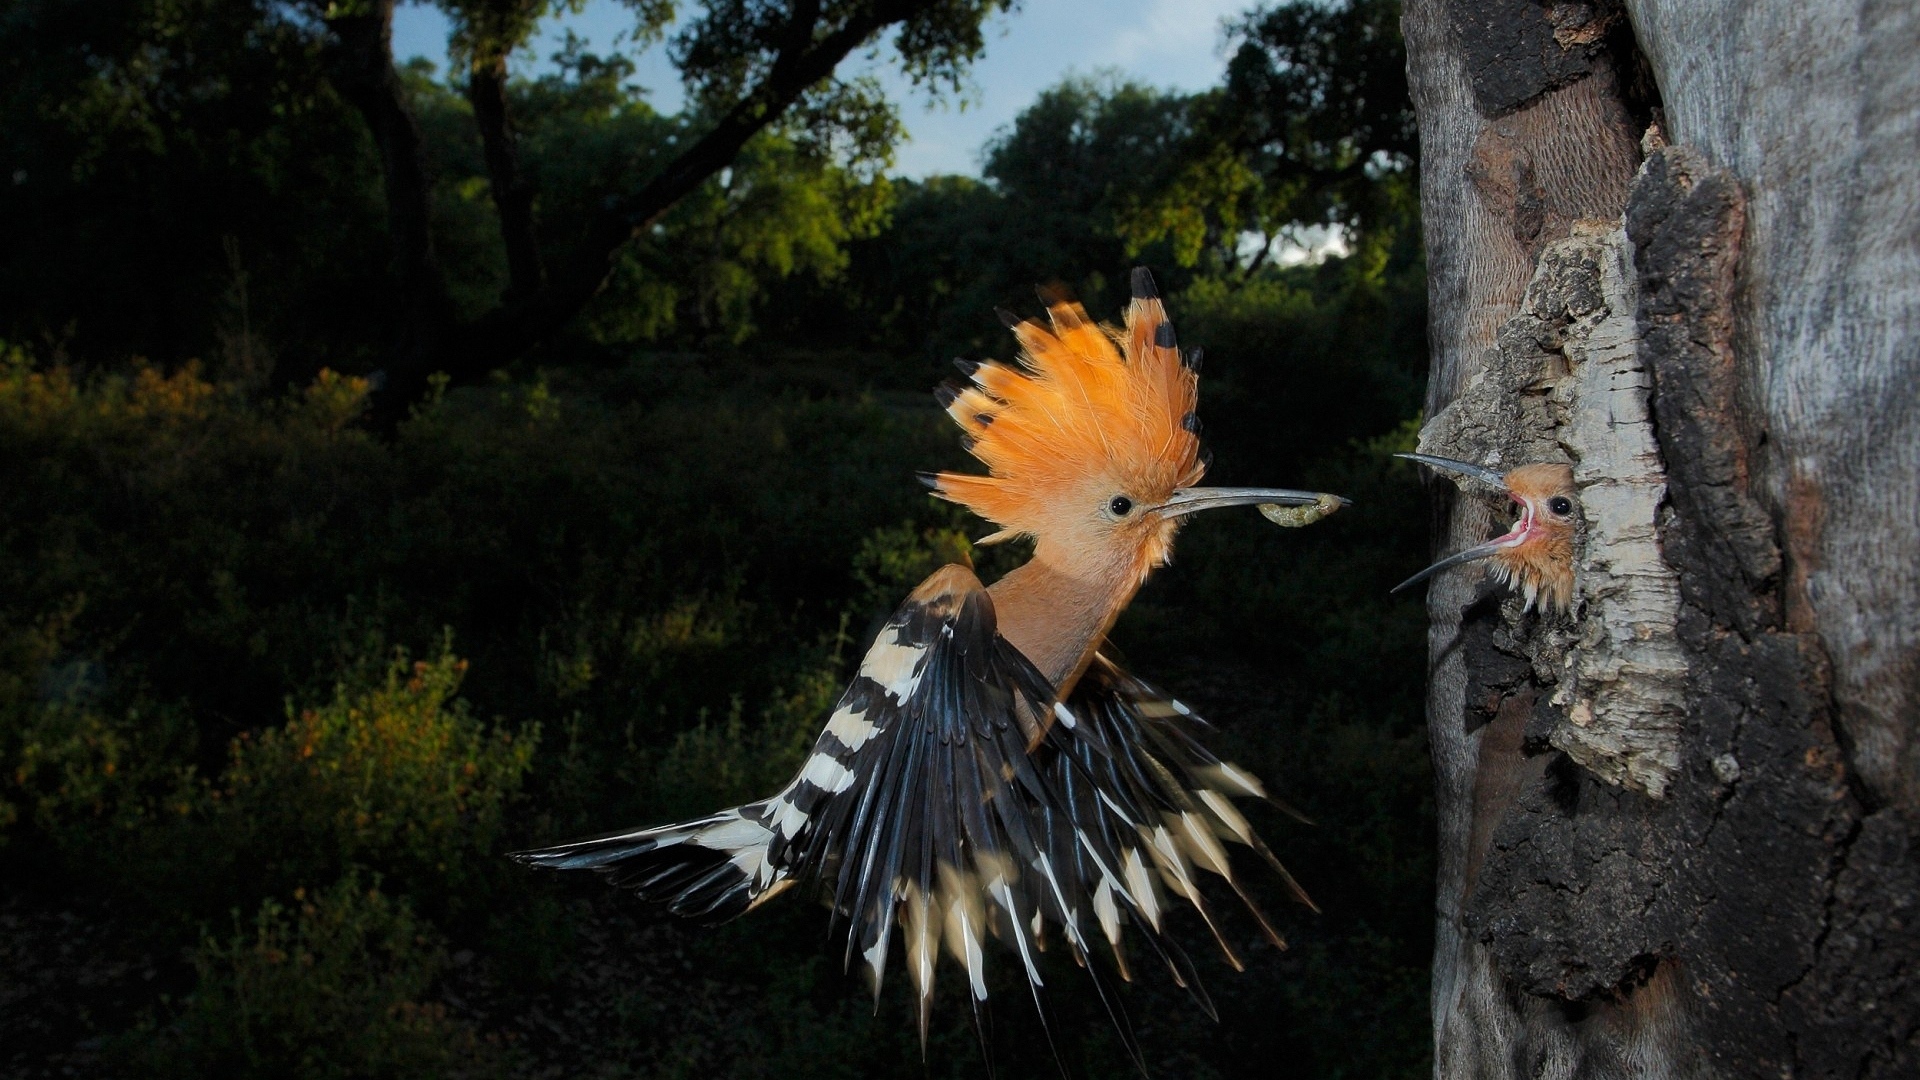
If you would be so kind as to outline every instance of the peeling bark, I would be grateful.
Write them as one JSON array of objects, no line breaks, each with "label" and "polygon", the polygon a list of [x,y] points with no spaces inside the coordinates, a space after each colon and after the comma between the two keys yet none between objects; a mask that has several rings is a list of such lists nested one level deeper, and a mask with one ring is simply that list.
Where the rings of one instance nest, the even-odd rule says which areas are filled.
[{"label": "peeling bark", "polygon": [[[1704,144],[1622,149],[1630,102],[1596,100],[1624,84],[1596,52],[1590,69],[1522,101],[1489,99],[1486,48],[1463,43],[1445,0],[1408,3],[1405,32],[1423,141],[1423,199],[1432,282],[1434,377],[1422,450],[1505,468],[1549,459],[1573,464],[1583,516],[1572,614],[1541,618],[1470,572],[1443,575],[1429,593],[1433,674],[1429,698],[1442,840],[1435,978],[1436,1075],[1443,1077],[1890,1077],[1920,1074],[1920,887],[1911,747],[1920,742],[1920,691],[1905,659],[1920,606],[1920,477],[1920,164],[1909,151],[1920,128],[1920,94],[1899,102],[1834,57],[1870,66],[1896,54],[1864,32],[1903,34],[1905,70],[1880,82],[1920,87],[1920,15],[1869,2],[1843,27],[1782,3],[1628,4],[1664,92],[1675,139],[1710,131]],[[1480,542],[1492,529],[1499,501],[1440,490],[1447,550]],[[1787,88],[1858,122],[1814,133]],[[1900,163],[1864,140],[1886,134],[1893,115],[1914,123]],[[1598,137],[1585,147],[1557,146],[1547,116]],[[1514,85],[1541,80],[1524,49]],[[1895,213],[1885,226],[1851,215],[1876,206]],[[1830,354],[1844,340],[1865,351],[1844,364]],[[1546,176],[1499,162],[1554,162]],[[1874,414],[1840,421],[1840,401]],[[1835,150],[1840,164],[1794,157]],[[1873,272],[1834,262],[1858,255]]]},{"label": "peeling bark", "polygon": [[1421,451],[1508,468],[1540,460],[1571,463],[1579,489],[1582,526],[1575,577],[1578,624],[1542,626],[1523,648],[1542,681],[1556,686],[1549,701],[1561,717],[1543,736],[1601,779],[1659,798],[1679,768],[1686,665],[1676,637],[1679,597],[1677,577],[1659,553],[1656,516],[1667,490],[1648,398],[1652,383],[1637,354],[1637,287],[1624,228],[1587,222],[1544,251],[1519,313],[1500,330],[1498,349],[1467,387],[1422,432]]},{"label": "peeling bark", "polygon": [[1572,460],[1585,526],[1576,567],[1576,607],[1582,611],[1579,637],[1567,646],[1553,704],[1564,710],[1567,722],[1554,728],[1548,740],[1601,779],[1661,798],[1680,769],[1687,663],[1677,637],[1679,583],[1660,550],[1656,518],[1667,488],[1650,405],[1651,379],[1636,348],[1638,291],[1625,229],[1615,228],[1598,237],[1578,237],[1564,242],[1563,258],[1543,258],[1542,273],[1549,285],[1534,306],[1540,316],[1567,322],[1558,342],[1568,370],[1551,395],[1560,443]]}]

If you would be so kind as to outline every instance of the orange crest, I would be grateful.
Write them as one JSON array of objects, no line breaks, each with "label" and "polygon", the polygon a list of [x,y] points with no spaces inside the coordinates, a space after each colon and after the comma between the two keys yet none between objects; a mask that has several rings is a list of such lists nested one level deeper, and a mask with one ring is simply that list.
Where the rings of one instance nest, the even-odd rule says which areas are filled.
[{"label": "orange crest", "polygon": [[1108,483],[1141,499],[1160,501],[1175,489],[1196,484],[1203,474],[1194,410],[1197,403],[1197,372],[1183,361],[1170,323],[1145,271],[1137,269],[1124,332],[1092,323],[1081,304],[1063,296],[1049,299],[1050,329],[1033,320],[1011,325],[1022,348],[1018,367],[990,361],[972,369],[970,386],[942,388],[941,401],[966,434],[968,450],[990,470],[988,477],[943,472],[928,479],[935,495],[963,505],[1002,528],[984,543],[1037,532],[1050,507],[1057,507],[1091,483]]}]

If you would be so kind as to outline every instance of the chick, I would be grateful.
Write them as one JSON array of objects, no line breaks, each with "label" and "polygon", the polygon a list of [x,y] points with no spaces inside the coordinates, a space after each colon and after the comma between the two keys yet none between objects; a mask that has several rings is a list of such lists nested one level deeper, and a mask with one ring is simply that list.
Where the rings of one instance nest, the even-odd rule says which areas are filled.
[{"label": "chick", "polygon": [[1475,479],[1502,490],[1520,506],[1520,514],[1510,530],[1498,538],[1443,558],[1392,589],[1395,593],[1447,569],[1470,562],[1490,559],[1494,578],[1523,594],[1528,610],[1538,603],[1543,610],[1564,611],[1571,605],[1573,589],[1573,543],[1577,522],[1578,501],[1571,466],[1553,463],[1523,465],[1505,473],[1469,463],[1424,454],[1402,453],[1397,456]]}]

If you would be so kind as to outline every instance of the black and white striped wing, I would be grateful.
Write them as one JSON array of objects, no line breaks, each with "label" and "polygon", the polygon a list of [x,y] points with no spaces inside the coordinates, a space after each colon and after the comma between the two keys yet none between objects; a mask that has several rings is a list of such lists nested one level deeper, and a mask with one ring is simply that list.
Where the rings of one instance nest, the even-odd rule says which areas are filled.
[{"label": "black and white striped wing", "polygon": [[1061,907],[1045,887],[1056,850],[1071,858],[1072,831],[1054,837],[1037,830],[1064,817],[1045,812],[1054,800],[1028,754],[1028,733],[1051,705],[1054,690],[1041,673],[998,634],[991,598],[969,569],[949,565],[918,587],[881,631],[794,780],[772,797],[688,822],[602,836],[515,856],[532,866],[593,869],[682,915],[716,921],[739,915],[798,881],[816,881],[825,886],[837,918],[848,922],[847,961],[862,963],[878,989],[897,935],[919,1003],[923,1039],[942,952],[959,961],[977,1012],[987,995],[985,966],[991,937],[1001,938],[1018,955],[1037,996],[1041,977],[1035,954],[1047,921],[1058,922]]},{"label": "black and white striped wing", "polygon": [[683,915],[717,921],[740,914],[799,881],[818,881],[848,928],[847,961],[863,965],[878,992],[897,936],[918,1001],[923,1040],[942,953],[959,962],[977,1016],[987,997],[988,938],[997,938],[1015,954],[1044,1014],[1039,950],[1056,932],[1090,974],[1131,1048],[1127,1025],[1092,956],[1104,938],[1123,977],[1129,977],[1124,940],[1127,926],[1207,1005],[1185,955],[1163,931],[1169,894],[1188,900],[1212,923],[1195,868],[1220,873],[1238,889],[1219,841],[1238,841],[1270,854],[1226,798],[1263,793],[1257,781],[1206,752],[1184,707],[1097,657],[1065,705],[1038,669],[998,634],[991,597],[969,569],[949,565],[918,587],[881,631],[794,780],[770,798],[688,822],[615,834],[517,855],[534,866],[593,869]]},{"label": "black and white striped wing", "polygon": [[1019,718],[1043,716],[1053,692],[1043,675],[997,633],[992,600],[969,569],[949,565],[918,588],[882,630],[793,787],[771,803],[772,821],[787,846],[779,857],[827,886],[836,916],[848,921],[847,957],[864,965],[878,992],[895,934],[901,939],[909,978],[919,1000],[923,1039],[942,949],[960,963],[976,1008],[987,996],[985,969],[988,937],[999,937],[1016,952],[1038,993],[1037,935],[1046,915],[1041,889],[1047,839],[1034,831],[1050,795],[1026,752],[1027,736]]},{"label": "black and white striped wing", "polygon": [[[1122,977],[1130,977],[1125,942],[1127,927],[1211,1011],[1185,954],[1164,930],[1170,897],[1189,902],[1212,928],[1216,923],[1198,882],[1201,870],[1218,875],[1239,895],[1276,945],[1285,945],[1240,885],[1224,846],[1234,842],[1254,849],[1310,904],[1231,800],[1267,796],[1258,779],[1209,752],[1195,737],[1206,725],[1183,705],[1097,655],[1064,705],[1040,673],[997,633],[991,599],[969,570],[951,566],[920,587],[883,630],[802,772],[830,783],[798,786],[772,804],[776,820],[792,821],[790,853],[800,853],[800,870],[827,883],[836,914],[850,921],[847,958],[864,964],[878,988],[897,934],[920,1003],[923,1034],[941,950],[960,962],[977,1008],[986,998],[984,937],[997,937],[1016,954],[1040,1007],[1044,978],[1036,959],[1048,936],[1057,935],[1090,975],[1131,1046],[1126,1024],[1092,954],[1109,950]],[[1216,940],[1235,967],[1241,962],[1216,927]]]},{"label": "black and white striped wing", "polygon": [[1225,938],[1200,887],[1201,870],[1219,876],[1233,889],[1276,947],[1286,943],[1244,889],[1231,863],[1226,844],[1240,844],[1255,850],[1281,878],[1295,898],[1312,909],[1312,902],[1232,801],[1252,796],[1293,812],[1270,798],[1257,777],[1211,753],[1197,738],[1209,726],[1188,707],[1097,653],[1065,703],[1058,703],[1043,742],[1052,753],[1042,771],[1049,790],[1076,832],[1079,861],[1071,874],[1091,892],[1093,912],[1124,976],[1128,975],[1123,929],[1131,920],[1145,943],[1207,1004],[1176,944],[1162,936],[1169,895],[1189,902],[1203,918],[1229,962],[1242,968],[1241,960]]}]

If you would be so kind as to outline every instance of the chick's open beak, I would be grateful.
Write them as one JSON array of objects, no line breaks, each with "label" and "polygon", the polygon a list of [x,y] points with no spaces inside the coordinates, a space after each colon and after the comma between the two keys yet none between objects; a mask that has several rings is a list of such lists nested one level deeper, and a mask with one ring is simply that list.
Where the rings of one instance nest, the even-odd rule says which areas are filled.
[{"label": "chick's open beak", "polygon": [[1412,576],[1391,589],[1390,593],[1396,593],[1450,568],[1471,562],[1487,559],[1516,546],[1526,538],[1525,530],[1517,529],[1492,541],[1466,549],[1444,558]]},{"label": "chick's open beak", "polygon": [[[1396,593],[1453,567],[1489,558],[1519,545],[1527,539],[1532,519],[1531,508],[1522,500],[1522,516],[1508,533],[1491,541],[1463,550],[1440,560],[1395,586],[1390,592]],[[1506,483],[1504,474],[1490,468],[1459,460],[1415,453],[1398,453],[1394,456],[1418,462],[1433,468],[1457,473],[1482,482],[1512,496],[1512,492]]]},{"label": "chick's open beak", "polygon": [[1236,506],[1271,504],[1285,506],[1314,506],[1326,499],[1334,499],[1341,506],[1351,505],[1350,500],[1337,496],[1329,496],[1323,493],[1286,489],[1250,488],[1216,488],[1201,487],[1176,490],[1154,510],[1165,517],[1181,517],[1203,510]]}]

